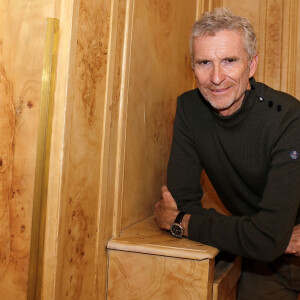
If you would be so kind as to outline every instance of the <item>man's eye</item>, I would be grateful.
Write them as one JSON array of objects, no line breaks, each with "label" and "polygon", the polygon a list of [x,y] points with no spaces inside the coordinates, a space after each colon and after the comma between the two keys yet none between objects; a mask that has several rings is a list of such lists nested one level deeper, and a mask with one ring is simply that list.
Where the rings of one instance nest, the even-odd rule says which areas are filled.
[{"label": "man's eye", "polygon": [[211,62],[209,61],[204,60],[200,60],[196,62],[198,63],[197,64],[200,66],[205,66],[209,64]]},{"label": "man's eye", "polygon": [[209,61],[201,61],[200,64],[203,65],[208,65],[209,63]]},{"label": "man's eye", "polygon": [[226,64],[227,63],[231,63],[236,62],[236,59],[234,58],[227,58],[229,59],[225,59]]}]

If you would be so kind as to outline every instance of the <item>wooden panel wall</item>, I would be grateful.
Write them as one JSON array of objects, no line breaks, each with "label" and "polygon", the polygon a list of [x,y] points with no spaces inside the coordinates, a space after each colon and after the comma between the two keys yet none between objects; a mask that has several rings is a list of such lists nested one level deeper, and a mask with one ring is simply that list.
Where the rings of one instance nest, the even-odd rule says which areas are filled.
[{"label": "wooden panel wall", "polygon": [[14,1],[0,1],[0,263],[0,299],[26,299],[30,248],[31,221],[35,171],[35,160],[40,99],[46,24],[46,18],[53,17],[55,8],[55,1],[27,0],[29,1],[18,0]]},{"label": "wooden panel wall", "polygon": [[[191,6],[186,6],[180,1],[134,1],[128,0],[104,1],[81,0],[73,3],[73,37],[69,45],[74,54],[69,57],[68,95],[64,95],[66,103],[56,110],[56,115],[65,117],[64,140],[59,132],[58,119],[54,123],[55,131],[59,138],[53,137],[51,159],[56,166],[52,168],[53,174],[49,181],[51,200],[48,205],[45,249],[52,249],[50,253],[46,250],[44,258],[43,299],[87,299],[104,299],[106,291],[106,276],[107,264],[106,243],[114,235],[119,234],[121,226],[126,227],[153,213],[153,204],[160,198],[160,185],[165,182],[165,170],[170,144],[172,127],[177,95],[193,86],[193,78],[190,68],[188,42],[190,28],[196,17],[196,1],[191,2]],[[137,196],[138,191],[147,194],[142,203]],[[62,147],[61,159],[55,150],[59,150],[58,144]],[[132,184],[137,180],[137,188],[132,189]],[[62,89],[58,78],[58,89]],[[60,10],[64,10],[62,4]]]},{"label": "wooden panel wall", "polygon": [[65,239],[65,233],[61,228],[61,217],[64,199],[63,196],[65,183],[66,163],[70,147],[71,115],[73,100],[74,86],[76,49],[79,7],[79,1],[75,0],[61,0],[56,2],[55,13],[55,17],[60,21],[57,75],[55,94],[51,145],[50,152],[50,165],[48,187],[48,194],[45,235],[44,253],[44,258],[41,264],[43,264],[43,273],[37,275],[42,277],[42,284],[40,294],[40,299],[58,299],[56,291],[56,283],[60,281],[57,276],[59,276],[60,266],[61,261],[59,261],[60,256],[58,253],[60,243]]},{"label": "wooden panel wall", "polygon": [[223,5],[249,17],[258,33],[260,61],[257,78],[271,85],[300,97],[299,36],[300,5],[297,0],[255,0],[251,1],[215,0],[194,0],[190,1],[172,0],[112,0],[10,1],[0,0],[0,99],[2,108],[0,112],[0,226],[0,299],[25,299],[27,293],[32,201],[33,197],[37,131],[43,59],[46,18],[55,17],[60,20],[60,33],[57,81],[55,100],[46,222],[44,265],[42,292],[42,299],[104,299],[106,291],[106,243],[114,235],[119,234],[120,230],[152,214],[154,204],[160,197],[160,186],[164,184],[177,96],[184,91],[193,87],[193,76],[191,71],[188,44],[190,29],[197,15],[202,11]]},{"label": "wooden panel wall", "polygon": [[[267,57],[279,57],[277,52],[270,52],[277,38],[266,26],[271,22],[269,15],[272,3],[283,9],[282,18],[288,18],[286,2],[260,0],[249,1],[201,0],[184,2],[180,0],[114,0],[79,0],[74,2],[70,47],[69,72],[65,105],[56,111],[57,116],[64,115],[65,125],[58,126],[59,117],[54,125],[59,139],[54,138],[52,150],[53,161],[59,162],[50,183],[51,202],[48,211],[47,243],[46,249],[53,249],[45,254],[44,299],[87,299],[104,299],[106,292],[106,278],[107,262],[106,243],[114,235],[118,235],[121,230],[152,214],[154,204],[160,197],[160,185],[165,183],[166,167],[169,152],[177,95],[193,87],[193,77],[190,67],[188,43],[191,26],[199,12],[225,4],[238,13],[246,13],[259,33],[260,49],[263,56],[257,76],[261,80],[273,75]],[[283,71],[273,73],[283,82]],[[272,43],[267,46],[264,42],[269,35]],[[296,2],[289,1],[290,6]],[[65,11],[62,4],[60,10]]]},{"label": "wooden panel wall", "polygon": [[[68,88],[65,105],[55,115],[62,116],[65,108],[65,125],[57,126],[56,133],[61,139],[54,139],[52,153],[53,160],[59,160],[59,144],[63,155],[63,161],[58,163],[49,185],[53,187],[49,193],[55,201],[49,202],[49,208],[54,206],[55,210],[48,209],[49,224],[47,230],[46,248],[54,251],[45,252],[44,299],[87,299],[104,299],[106,292],[106,276],[107,262],[106,243],[113,236],[119,234],[121,230],[152,214],[154,204],[160,197],[160,186],[165,183],[166,167],[169,153],[176,102],[176,98],[180,93],[193,87],[193,77],[190,67],[188,43],[191,26],[199,13],[225,4],[238,13],[246,13],[258,31],[264,61],[273,47],[265,45],[267,7],[272,1],[235,2],[229,0],[189,1],[188,5],[179,0],[154,1],[150,0],[97,0],[74,0],[72,36],[70,44],[71,52],[69,66],[70,77],[66,79]],[[263,61],[257,75],[261,81],[271,72]],[[208,182],[207,189],[214,192]],[[64,138],[60,137],[63,129]]]},{"label": "wooden panel wall", "polygon": [[126,132],[126,141],[124,145],[125,156],[124,169],[121,228],[125,228],[145,218],[153,213],[153,206],[160,198],[160,186],[166,182],[166,170],[172,134],[173,121],[176,105],[176,99],[179,94],[192,88],[193,75],[190,69],[189,42],[190,29],[196,17],[196,1],[189,1],[189,5],[181,1],[174,1],[170,0],[162,1],[145,0],[143,1],[134,1],[133,10],[132,35],[129,77]]},{"label": "wooden panel wall", "polygon": [[78,3],[77,15],[72,22],[77,22],[77,29],[75,39],[73,74],[71,80],[70,98],[68,100],[67,108],[69,115],[66,120],[69,123],[65,137],[67,148],[64,154],[63,175],[62,179],[60,213],[59,218],[60,228],[57,252],[57,265],[54,292],[54,299],[97,299],[95,287],[97,282],[98,266],[97,260],[100,229],[98,224],[101,210],[101,202],[99,198],[101,173],[103,155],[106,145],[103,143],[105,139],[105,117],[107,86],[107,68],[112,2],[103,0],[83,0]]}]

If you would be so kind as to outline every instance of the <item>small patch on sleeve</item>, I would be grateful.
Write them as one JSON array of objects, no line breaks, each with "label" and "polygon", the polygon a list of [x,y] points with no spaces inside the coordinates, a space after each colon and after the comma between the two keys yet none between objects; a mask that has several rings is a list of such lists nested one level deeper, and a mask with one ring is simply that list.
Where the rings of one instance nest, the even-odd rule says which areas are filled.
[{"label": "small patch on sleeve", "polygon": [[294,150],[292,151],[291,151],[289,156],[290,156],[291,159],[295,160],[299,158],[299,152],[295,150]]}]

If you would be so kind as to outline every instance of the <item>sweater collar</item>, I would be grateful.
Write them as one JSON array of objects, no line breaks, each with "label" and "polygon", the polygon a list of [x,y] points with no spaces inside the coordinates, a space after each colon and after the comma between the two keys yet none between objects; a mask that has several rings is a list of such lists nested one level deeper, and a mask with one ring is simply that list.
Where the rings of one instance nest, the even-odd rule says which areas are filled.
[{"label": "sweater collar", "polygon": [[241,106],[237,111],[232,114],[228,116],[221,116],[215,111],[211,108],[212,115],[219,125],[226,127],[236,126],[237,125],[244,120],[251,110],[256,98],[257,98],[256,82],[254,78],[250,79],[251,90],[246,90],[244,99]]}]

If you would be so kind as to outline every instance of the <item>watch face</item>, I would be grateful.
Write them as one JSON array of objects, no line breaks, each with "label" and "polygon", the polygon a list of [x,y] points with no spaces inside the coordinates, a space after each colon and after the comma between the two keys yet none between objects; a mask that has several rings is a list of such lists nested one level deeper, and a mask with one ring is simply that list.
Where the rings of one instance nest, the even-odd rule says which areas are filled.
[{"label": "watch face", "polygon": [[178,238],[182,237],[183,235],[183,229],[181,225],[176,223],[173,223],[171,227],[171,231],[172,235]]}]

